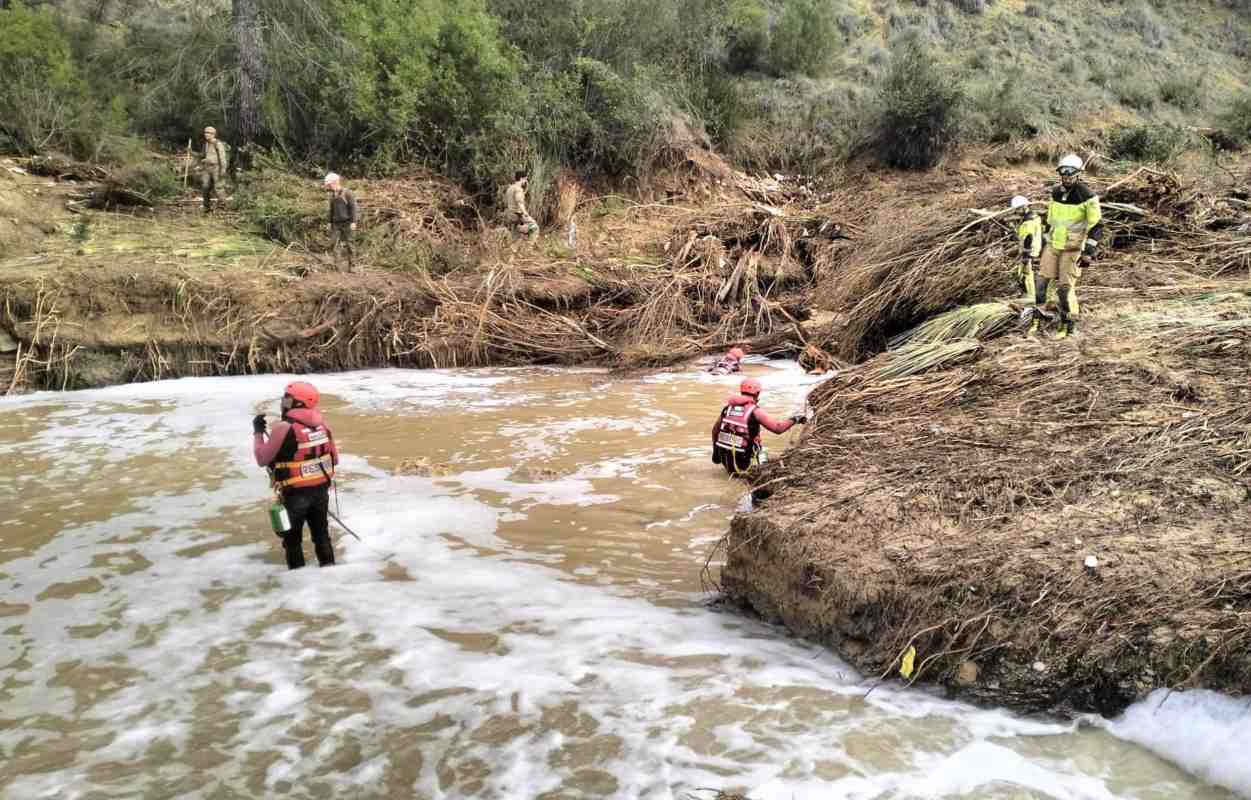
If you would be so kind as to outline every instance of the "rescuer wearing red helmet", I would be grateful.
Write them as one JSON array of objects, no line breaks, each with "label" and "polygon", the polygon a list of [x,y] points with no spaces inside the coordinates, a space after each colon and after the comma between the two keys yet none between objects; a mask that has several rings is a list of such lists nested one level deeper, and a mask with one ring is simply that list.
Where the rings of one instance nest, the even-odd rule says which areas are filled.
[{"label": "rescuer wearing red helmet", "polygon": [[722,375],[734,373],[740,371],[740,365],[742,360],[745,356],[745,352],[743,348],[735,346],[730,349],[709,371],[713,374]]},{"label": "rescuer wearing red helmet", "polygon": [[808,421],[804,415],[795,415],[786,420],[780,422],[773,419],[758,406],[762,386],[760,381],[754,378],[746,378],[741,382],[739,394],[728,399],[712,431],[713,463],[720,463],[731,476],[742,474],[759,462],[761,446],[761,426],[775,434],[785,433],[796,424],[804,424]]},{"label": "rescuer wearing red helmet", "polygon": [[304,522],[308,524],[319,566],[333,565],[335,561],[328,525],[329,490],[339,456],[332,434],[318,409],[319,395],[317,389],[307,382],[298,381],[288,384],[281,399],[282,420],[273,424],[267,440],[265,415],[254,416],[254,453],[257,464],[270,470],[272,483],[281,498],[290,520],[290,528],[281,534],[289,570],[305,566],[302,544]]}]

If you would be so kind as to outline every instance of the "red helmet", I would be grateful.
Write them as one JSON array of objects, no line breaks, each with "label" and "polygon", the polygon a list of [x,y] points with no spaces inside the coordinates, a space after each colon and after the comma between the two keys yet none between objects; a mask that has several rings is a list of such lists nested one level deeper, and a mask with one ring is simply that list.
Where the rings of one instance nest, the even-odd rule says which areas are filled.
[{"label": "red helmet", "polygon": [[303,407],[311,409],[316,407],[320,396],[318,391],[312,384],[302,381],[297,381],[288,384],[285,390],[284,395],[301,404]]},{"label": "red helmet", "polygon": [[728,351],[728,355],[733,358],[741,360],[745,354],[742,348],[737,347],[733,347]]},{"label": "red helmet", "polygon": [[740,390],[741,394],[754,397],[758,397],[762,389],[762,384],[757,378],[745,378],[740,385]]}]

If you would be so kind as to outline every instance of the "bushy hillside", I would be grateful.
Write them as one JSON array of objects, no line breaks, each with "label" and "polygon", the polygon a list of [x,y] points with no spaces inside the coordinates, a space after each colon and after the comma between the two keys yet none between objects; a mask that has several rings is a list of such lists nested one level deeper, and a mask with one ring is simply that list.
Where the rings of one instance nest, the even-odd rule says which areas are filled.
[{"label": "bushy hillside", "polygon": [[[1144,124],[1238,128],[1238,119],[1228,119],[1230,109],[1251,85],[1251,4],[1241,0],[1183,3],[1142,0],[1039,2],[1035,0],[834,0],[840,43],[819,77],[756,74],[742,77],[743,123],[730,138],[736,156],[766,166],[779,155],[792,164],[847,154],[875,124],[877,90],[892,61],[892,45],[911,35],[920,40],[946,69],[946,78],[964,89],[963,141],[1001,141]],[[777,131],[787,131],[785,142],[777,142]]]},{"label": "bushy hillside", "polygon": [[[710,145],[757,169],[816,172],[876,144],[885,163],[923,168],[935,162],[949,144],[1026,140],[1125,125],[1223,126],[1234,140],[1250,135],[1251,11],[1246,1],[1078,0],[1056,5],[1035,0],[278,0],[191,3],[186,0],[54,0],[32,5],[6,0],[0,7],[0,72],[11,78],[0,85],[0,149],[26,152],[59,150],[84,159],[133,159],[136,138],[178,148],[210,122],[237,144],[241,118],[256,119],[255,148],[292,162],[381,175],[418,163],[485,191],[525,164],[542,179],[565,169],[619,180],[642,176],[691,144]],[[903,135],[936,143],[909,163],[892,156],[891,138]],[[251,18],[259,55],[245,68],[240,58],[250,42],[240,20]],[[248,91],[256,97],[251,116],[240,112]]]}]

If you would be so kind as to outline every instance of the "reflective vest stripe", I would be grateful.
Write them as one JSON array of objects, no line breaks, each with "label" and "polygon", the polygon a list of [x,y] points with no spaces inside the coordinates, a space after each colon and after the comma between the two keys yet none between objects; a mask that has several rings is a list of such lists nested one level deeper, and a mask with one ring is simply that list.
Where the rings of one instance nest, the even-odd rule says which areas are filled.
[{"label": "reflective vest stripe", "polygon": [[1098,198],[1093,196],[1080,204],[1068,204],[1052,199],[1048,208],[1048,222],[1051,227],[1049,243],[1053,250],[1077,250],[1083,248],[1088,231],[1101,222],[1101,213]]},{"label": "reflective vest stripe", "polygon": [[333,474],[333,461],[331,455],[327,454],[308,460],[274,463],[273,467],[291,470],[292,476],[284,480],[275,481],[275,485],[281,488],[291,486],[315,485],[328,481]]}]

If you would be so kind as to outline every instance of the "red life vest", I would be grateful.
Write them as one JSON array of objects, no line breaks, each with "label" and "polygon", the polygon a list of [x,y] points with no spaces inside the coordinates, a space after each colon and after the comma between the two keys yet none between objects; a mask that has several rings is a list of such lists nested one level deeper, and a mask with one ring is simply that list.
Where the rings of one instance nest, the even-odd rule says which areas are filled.
[{"label": "red life vest", "polygon": [[747,396],[739,395],[728,399],[726,408],[723,413],[718,428],[715,445],[719,448],[739,453],[751,453],[759,443],[760,437],[758,425],[753,433],[753,415],[757,405],[755,400]]},{"label": "red life vest", "polygon": [[330,430],[323,425],[311,427],[290,419],[291,431],[295,438],[295,451],[290,461],[276,462],[272,465],[274,485],[280,490],[289,487],[309,488],[328,483],[334,475],[333,458],[330,451],[331,437]]}]

